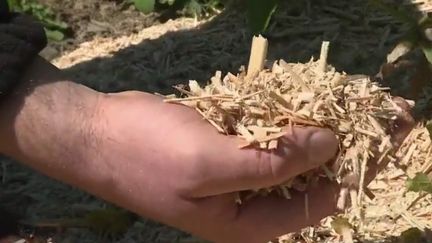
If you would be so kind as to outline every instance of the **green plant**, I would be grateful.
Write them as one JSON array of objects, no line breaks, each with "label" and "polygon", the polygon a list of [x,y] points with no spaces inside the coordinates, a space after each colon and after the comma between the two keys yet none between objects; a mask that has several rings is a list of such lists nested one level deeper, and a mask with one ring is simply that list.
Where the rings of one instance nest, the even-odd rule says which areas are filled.
[{"label": "green plant", "polygon": [[170,9],[181,12],[184,15],[197,17],[201,17],[210,12],[215,12],[223,5],[222,0],[132,0],[137,9],[145,14],[150,13],[157,10]]},{"label": "green plant", "polygon": [[432,181],[428,176],[427,174],[421,173],[417,173],[414,178],[408,179],[407,183],[407,187],[408,191],[419,192],[426,192],[432,194]]},{"label": "green plant", "polygon": [[[423,173],[417,173],[414,178],[412,178],[408,179],[407,184],[406,186],[408,191],[417,192],[425,192],[431,194],[432,194],[432,180],[427,174]],[[430,138],[432,139],[432,121],[428,121],[426,125]]]},{"label": "green plant", "polygon": [[[220,0],[180,0],[180,4],[179,6],[184,8],[180,11],[185,15],[187,15],[197,17],[205,16],[208,13],[215,13],[222,6],[223,6]],[[170,1],[172,2],[174,0],[160,0],[163,1]]]},{"label": "green plant", "polygon": [[259,0],[248,0],[247,3],[248,20],[250,28],[254,34],[260,34],[264,32],[267,28],[271,19],[277,8],[280,0],[265,0],[267,1]]},{"label": "green plant", "polygon": [[21,220],[20,224],[37,228],[55,228],[59,229],[74,228],[84,228],[89,230],[101,237],[105,239],[114,239],[123,234],[135,223],[138,218],[138,216],[126,210],[112,206],[106,207],[108,208],[93,209],[83,214],[73,218],[63,218],[48,220],[50,219],[42,220],[44,219],[32,220]]},{"label": "green plant", "polygon": [[401,233],[401,234],[397,242],[400,243],[423,243],[430,242],[429,239],[427,232],[425,232],[417,228],[413,228],[415,227],[411,228],[410,228]]},{"label": "green plant", "polygon": [[414,7],[410,7],[396,3],[391,4],[387,1],[381,0],[369,0],[370,4],[386,12],[398,21],[402,23],[407,27],[407,31],[402,38],[401,42],[410,50],[421,48],[426,57],[431,64],[432,62],[432,36],[429,35],[432,33],[432,20],[428,15],[423,14]]},{"label": "green plant", "polygon": [[[217,12],[217,10],[222,8],[232,1],[239,1],[237,0],[165,0],[132,0],[138,10],[144,13],[150,13],[158,9],[165,9],[169,8],[180,11],[184,15],[199,17],[203,16],[207,13],[212,12]],[[272,16],[276,10],[280,0],[245,0],[240,3],[244,4],[247,9],[247,15],[251,31],[255,34],[262,34],[267,28]]]},{"label": "green plant", "polygon": [[8,0],[9,7],[12,11],[19,12],[31,15],[43,24],[45,31],[49,40],[60,41],[65,38],[65,33],[68,29],[68,25],[64,22],[58,19],[56,15],[53,10],[48,7],[44,5],[40,4],[34,0]]}]

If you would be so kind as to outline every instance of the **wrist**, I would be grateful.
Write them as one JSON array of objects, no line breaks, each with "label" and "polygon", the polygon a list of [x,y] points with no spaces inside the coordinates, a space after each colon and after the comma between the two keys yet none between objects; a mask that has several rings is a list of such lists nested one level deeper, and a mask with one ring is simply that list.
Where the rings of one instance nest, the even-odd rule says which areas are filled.
[{"label": "wrist", "polygon": [[100,139],[99,113],[100,103],[104,96],[103,94],[78,84],[68,81],[63,81],[59,71],[54,67],[42,59],[38,59],[30,66],[23,79],[21,85],[0,105],[0,134],[2,138],[0,142],[0,152],[47,175],[64,182],[79,186],[90,184],[90,174],[96,170],[95,162],[98,155],[98,146]]}]

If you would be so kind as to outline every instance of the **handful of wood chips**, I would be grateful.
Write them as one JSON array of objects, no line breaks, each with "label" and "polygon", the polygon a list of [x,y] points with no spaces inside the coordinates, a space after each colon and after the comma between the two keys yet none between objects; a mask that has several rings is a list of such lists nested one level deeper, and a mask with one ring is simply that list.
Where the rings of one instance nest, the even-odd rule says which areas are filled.
[{"label": "handful of wood chips", "polygon": [[195,109],[222,134],[236,135],[242,138],[243,143],[239,145],[240,149],[254,146],[259,149],[274,150],[278,148],[278,139],[290,132],[283,128],[298,126],[313,126],[329,128],[336,134],[340,142],[338,154],[328,167],[323,167],[318,171],[301,175],[273,188],[265,188],[248,194],[265,193],[276,191],[286,198],[290,198],[290,190],[307,190],[307,184],[317,176],[325,176],[342,184],[345,176],[354,175],[356,187],[355,192],[348,188],[342,189],[339,207],[343,209],[346,197],[351,196],[352,203],[359,202],[364,194],[364,177],[368,162],[376,154],[380,155],[379,161],[394,153],[390,132],[400,108],[394,102],[387,89],[363,75],[351,76],[338,72],[331,66],[327,64],[328,42],[323,43],[320,60],[311,60],[306,63],[288,63],[282,60],[264,66],[267,49],[267,41],[261,37],[255,37],[251,52],[251,58],[247,72],[243,69],[237,74],[228,73],[224,77],[219,70],[206,86],[202,87],[195,81],[190,81],[188,88],[176,87],[186,96],[179,98],[173,95],[166,97],[166,102],[179,103]]}]

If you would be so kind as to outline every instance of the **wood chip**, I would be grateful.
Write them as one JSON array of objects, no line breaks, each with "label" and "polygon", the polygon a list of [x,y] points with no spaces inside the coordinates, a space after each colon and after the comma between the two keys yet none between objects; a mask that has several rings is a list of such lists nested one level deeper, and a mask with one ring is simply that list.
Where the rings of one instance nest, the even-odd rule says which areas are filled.
[{"label": "wood chip", "polygon": [[248,76],[254,75],[257,73],[262,72],[260,71],[264,68],[265,60],[267,55],[268,47],[268,43],[267,39],[266,39],[261,36],[254,36],[252,44],[251,52],[248,69]]},{"label": "wood chip", "polygon": [[[255,37],[247,75],[244,66],[237,75],[229,73],[223,78],[218,71],[205,88],[191,81],[188,89],[181,93],[186,96],[182,98],[166,98],[167,102],[182,104],[196,108],[220,133],[239,136],[242,140],[240,148],[251,147],[272,150],[284,145],[280,141],[281,137],[292,134],[295,127],[311,126],[328,128],[334,131],[340,142],[340,152],[333,166],[318,169],[309,173],[295,177],[288,189],[304,191],[309,183],[323,175],[339,181],[349,174],[355,174],[357,189],[342,190],[338,206],[346,206],[346,198],[351,196],[356,210],[360,210],[364,194],[374,197],[364,184],[364,175],[368,169],[368,159],[373,155],[371,151],[379,151],[385,154],[379,157],[379,162],[385,160],[387,164],[396,160],[390,157],[394,149],[389,140],[391,128],[399,108],[392,101],[387,89],[364,75],[351,77],[334,69],[327,61],[329,43],[324,42],[322,46],[322,54],[318,62],[312,59],[306,63],[288,63],[283,60],[275,61],[269,70],[263,68],[267,45],[263,37]],[[259,189],[255,195],[266,194],[270,191],[278,190],[281,195],[288,195],[286,191],[279,186]],[[250,72],[256,72],[253,76]]]}]

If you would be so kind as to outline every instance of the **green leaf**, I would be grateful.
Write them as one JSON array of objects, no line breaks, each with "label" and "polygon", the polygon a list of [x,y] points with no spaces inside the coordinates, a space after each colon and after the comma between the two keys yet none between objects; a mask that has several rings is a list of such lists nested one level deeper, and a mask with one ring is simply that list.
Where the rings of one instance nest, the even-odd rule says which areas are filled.
[{"label": "green leaf", "polygon": [[159,3],[164,4],[168,4],[170,6],[174,4],[176,0],[159,0]]},{"label": "green leaf", "polygon": [[96,232],[104,234],[108,233],[110,235],[118,235],[126,232],[128,228],[132,225],[134,221],[134,217],[128,211],[122,210],[113,209],[109,208],[110,209],[105,209],[95,210],[88,213],[82,220],[84,225]]},{"label": "green leaf", "polygon": [[427,130],[431,139],[432,139],[432,121],[428,121],[426,125]]},{"label": "green leaf", "polygon": [[[432,47],[427,47],[423,46],[422,49],[423,52],[428,61],[428,62],[432,64]],[[430,131],[429,128],[428,131]]]},{"label": "green leaf", "polygon": [[279,2],[278,0],[247,0],[248,5],[247,8],[249,25],[254,35],[260,34],[266,30],[268,26],[272,16],[276,10]]},{"label": "green leaf", "polygon": [[394,18],[404,23],[409,24],[415,26],[417,26],[417,21],[413,16],[412,18],[413,14],[409,12],[407,8],[398,3],[397,4],[393,4],[388,2],[384,2],[383,0],[369,0],[369,3],[381,9],[386,12]]},{"label": "green leaf", "polygon": [[425,173],[417,173],[415,177],[407,180],[407,189],[408,191],[417,192],[424,192],[431,193],[432,195],[432,182]]},{"label": "green leaf", "polygon": [[202,6],[196,1],[195,0],[191,0],[186,4],[185,9],[186,13],[195,17],[198,16],[200,16],[203,10]]},{"label": "green leaf", "polygon": [[341,235],[342,235],[344,231],[348,229],[352,229],[353,227],[349,222],[349,220],[345,218],[341,217],[337,217],[331,222],[331,226],[334,231],[335,229],[335,232]]},{"label": "green leaf", "polygon": [[62,41],[64,38],[65,37],[63,33],[61,32],[60,31],[47,29],[45,27],[45,32],[47,36],[48,39],[56,41]]},{"label": "green leaf", "polygon": [[18,0],[10,0],[6,1],[8,2],[9,9],[12,11],[19,11],[21,8],[21,6]]},{"label": "green leaf", "polygon": [[43,21],[46,26],[46,27],[53,28],[61,29],[66,30],[68,28],[68,24],[64,22],[53,19],[44,18]]},{"label": "green leaf", "polygon": [[134,3],[136,8],[140,11],[146,14],[149,13],[153,12],[155,8],[155,0],[133,0]]}]

